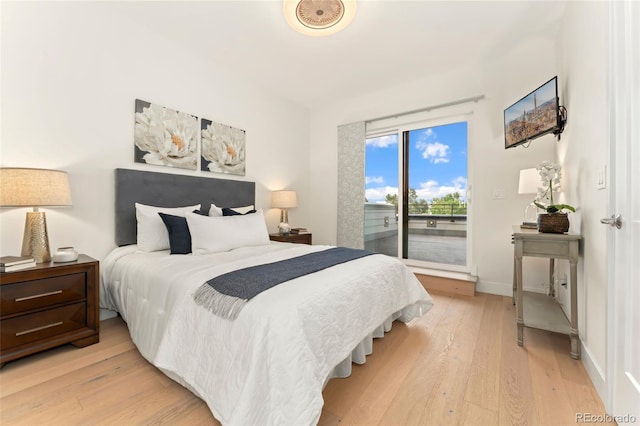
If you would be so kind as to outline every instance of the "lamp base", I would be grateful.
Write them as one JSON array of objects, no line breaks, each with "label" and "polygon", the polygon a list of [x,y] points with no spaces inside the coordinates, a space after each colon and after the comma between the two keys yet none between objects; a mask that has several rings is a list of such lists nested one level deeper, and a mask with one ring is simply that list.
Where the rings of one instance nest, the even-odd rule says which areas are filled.
[{"label": "lamp base", "polygon": [[283,223],[287,224],[288,222],[288,213],[287,209],[281,209],[281,213],[280,222]]},{"label": "lamp base", "polygon": [[45,213],[38,211],[26,213],[25,226],[21,256],[32,256],[36,263],[50,262],[51,259]]},{"label": "lamp base", "polygon": [[285,222],[281,222],[278,227],[280,234],[284,234],[285,235],[290,233],[291,229],[290,225],[289,224]]},{"label": "lamp base", "polygon": [[523,224],[527,226],[521,226],[521,228],[537,228],[537,223],[538,207],[533,203],[528,204],[525,210]]},{"label": "lamp base", "polygon": [[291,228],[289,224],[288,223],[288,213],[287,209],[282,209],[281,211],[281,215],[280,222],[278,226],[278,227],[280,234],[284,234],[285,235],[290,233]]}]

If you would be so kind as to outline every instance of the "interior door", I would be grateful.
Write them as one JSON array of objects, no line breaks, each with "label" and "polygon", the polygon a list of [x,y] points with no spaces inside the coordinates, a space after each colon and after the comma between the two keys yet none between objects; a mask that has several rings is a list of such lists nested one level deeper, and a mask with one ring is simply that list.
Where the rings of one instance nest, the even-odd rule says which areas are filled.
[{"label": "interior door", "polygon": [[609,411],[616,416],[621,416],[622,423],[634,423],[640,420],[640,334],[640,287],[638,281],[640,274],[640,197],[638,189],[640,175],[640,77],[640,2],[610,2],[611,50],[610,79],[612,179],[611,196],[612,214],[621,216],[621,228],[617,229],[615,220],[609,220],[613,226],[609,230],[609,309],[610,363]]}]

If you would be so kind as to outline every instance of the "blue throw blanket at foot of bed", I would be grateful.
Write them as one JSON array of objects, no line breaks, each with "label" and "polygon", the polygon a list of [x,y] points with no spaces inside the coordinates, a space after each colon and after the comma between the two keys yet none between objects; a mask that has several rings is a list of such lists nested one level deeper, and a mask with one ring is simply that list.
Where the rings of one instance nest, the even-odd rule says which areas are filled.
[{"label": "blue throw blanket at foot of bed", "polygon": [[373,254],[367,251],[341,247],[337,247],[276,262],[254,266],[230,272],[211,279],[202,285],[195,293],[194,300],[217,315],[229,319],[235,319],[248,300],[260,293],[284,282],[362,257]]}]

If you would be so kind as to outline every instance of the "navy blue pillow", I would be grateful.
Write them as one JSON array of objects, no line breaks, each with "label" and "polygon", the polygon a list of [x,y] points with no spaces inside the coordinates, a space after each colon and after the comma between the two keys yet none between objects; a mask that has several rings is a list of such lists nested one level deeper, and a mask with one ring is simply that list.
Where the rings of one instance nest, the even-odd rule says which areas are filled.
[{"label": "navy blue pillow", "polygon": [[185,217],[171,215],[159,212],[159,214],[165,225],[169,234],[170,250],[170,254],[191,254],[191,237],[187,222]]},{"label": "navy blue pillow", "polygon": [[255,209],[248,211],[245,213],[241,213],[230,208],[222,208],[223,217],[224,216],[231,216],[249,214],[256,213],[256,211]]}]

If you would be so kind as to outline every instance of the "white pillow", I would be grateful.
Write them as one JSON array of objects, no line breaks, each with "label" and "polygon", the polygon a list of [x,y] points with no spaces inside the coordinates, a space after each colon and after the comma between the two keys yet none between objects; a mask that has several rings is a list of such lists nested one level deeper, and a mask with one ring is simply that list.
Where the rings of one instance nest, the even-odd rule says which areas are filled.
[{"label": "white pillow", "polygon": [[[221,207],[217,207],[216,205],[212,203],[209,212],[209,216],[212,217],[222,217],[223,215],[222,209]],[[238,213],[245,214],[249,211],[254,210],[254,205],[248,205],[250,206],[238,207],[229,207],[232,209],[238,212]]]},{"label": "white pillow", "polygon": [[262,210],[258,210],[255,214],[231,216],[203,216],[193,213],[186,213],[185,215],[191,236],[192,242],[192,253],[197,254],[202,254],[227,251],[233,249],[246,246],[266,245],[270,243],[267,227]]},{"label": "white pillow", "polygon": [[191,206],[172,208],[151,206],[135,203],[137,224],[137,245],[139,250],[149,252],[169,249],[169,238],[167,229],[158,213],[160,212],[176,216],[184,216],[186,212],[191,212],[195,210],[200,210],[201,204]]}]

